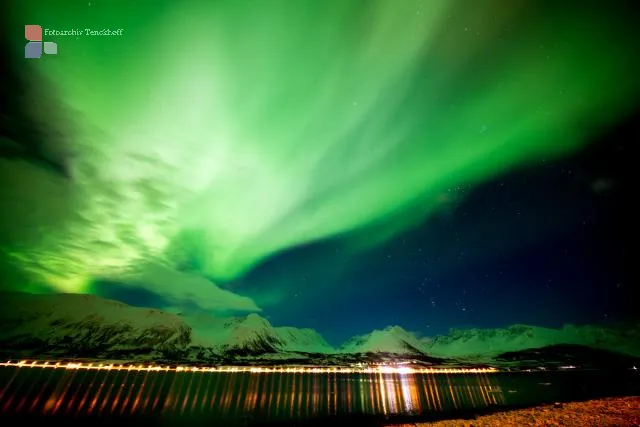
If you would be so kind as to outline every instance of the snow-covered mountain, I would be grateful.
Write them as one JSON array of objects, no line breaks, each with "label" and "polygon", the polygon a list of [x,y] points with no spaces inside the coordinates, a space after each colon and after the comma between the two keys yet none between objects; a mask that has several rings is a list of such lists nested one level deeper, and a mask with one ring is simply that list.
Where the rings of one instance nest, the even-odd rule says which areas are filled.
[{"label": "snow-covered mountain", "polygon": [[[398,326],[392,326],[350,339],[336,351],[314,329],[300,329],[292,327],[273,327],[268,320],[256,314],[240,317],[219,318],[208,315],[182,316],[146,308],[139,308],[91,295],[62,294],[52,295],[36,295],[17,293],[2,293],[0,297],[0,356],[23,357],[34,355],[62,357],[137,360],[175,360],[212,361],[237,357],[269,357],[273,359],[287,359],[312,358],[316,361],[363,357],[363,353],[384,353],[386,358],[395,355],[428,360],[435,358],[482,363],[491,361],[503,354],[560,345],[584,346],[640,357],[640,325],[627,329],[565,325],[561,330],[522,325],[516,325],[502,329],[482,329],[452,330],[449,335],[430,338],[420,338]],[[318,354],[335,356],[322,359]]]},{"label": "snow-covered mountain", "polygon": [[328,344],[320,334],[311,328],[278,327],[275,328],[278,335],[285,344],[284,349],[292,352],[330,354],[336,353],[336,350]]},{"label": "snow-covered mountain", "polygon": [[274,327],[265,319],[253,313],[245,317],[219,318],[207,315],[201,315],[190,317],[184,317],[184,321],[192,328],[192,346],[197,347],[207,348],[217,353],[260,354],[278,352],[287,345],[281,338]]},{"label": "snow-covered mountain", "polygon": [[67,294],[37,295],[18,293],[2,293],[0,297],[0,353],[26,355],[36,354],[65,357],[80,357],[142,360],[147,359],[174,359],[209,360],[224,356],[255,356],[269,354],[286,354],[291,352],[318,353],[329,353],[333,350],[318,333],[310,329],[300,329],[289,327],[275,328],[264,318],[256,314],[240,317],[222,318],[204,314],[190,316],[170,314],[158,310],[133,307],[123,303],[90,295]]},{"label": "snow-covered mountain", "polygon": [[241,353],[258,354],[282,352],[332,354],[336,352],[324,339],[321,335],[311,328],[273,327],[268,320],[256,314],[252,313],[245,317],[221,318],[204,315],[183,318],[192,327],[192,345],[197,346],[216,349],[220,352],[236,351]]},{"label": "snow-covered mountain", "polygon": [[191,343],[191,328],[177,316],[156,310],[132,307],[122,303],[90,295],[65,294],[49,295],[34,295],[18,293],[2,293],[0,297],[0,349],[6,352],[19,351],[44,352],[54,355],[85,357],[145,355],[149,357],[172,357],[185,351]]},{"label": "snow-covered mountain", "polygon": [[382,330],[375,330],[368,334],[354,337],[349,340],[340,348],[340,352],[345,353],[389,353],[409,355],[417,355],[423,353],[423,343],[413,334],[405,330],[399,326],[390,326]]},{"label": "snow-covered mountain", "polygon": [[598,349],[603,349],[640,357],[640,326],[621,328],[610,328],[589,325],[577,326],[568,324],[559,329],[555,329],[524,325],[515,325],[502,329],[482,329],[452,330],[449,335],[436,337],[425,340],[424,351],[435,357],[471,357],[482,356],[489,357],[505,353],[562,344],[580,345]]},{"label": "snow-covered mountain", "polygon": [[451,330],[449,335],[419,338],[398,326],[393,326],[364,335],[351,338],[339,350],[344,353],[360,353],[373,352],[403,354],[424,354],[432,357],[452,359],[459,359],[463,358],[484,362],[504,353],[521,351],[559,345],[575,345],[604,350],[640,357],[640,323],[632,327],[611,328],[590,325],[578,326],[568,324],[559,329],[522,325],[514,325],[506,328],[484,329]]}]

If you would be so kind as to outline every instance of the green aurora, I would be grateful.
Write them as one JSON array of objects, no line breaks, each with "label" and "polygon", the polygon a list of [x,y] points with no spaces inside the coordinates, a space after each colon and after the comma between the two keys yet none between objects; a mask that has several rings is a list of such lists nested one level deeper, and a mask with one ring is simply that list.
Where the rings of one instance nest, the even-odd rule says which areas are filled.
[{"label": "green aurora", "polygon": [[[3,243],[9,259],[37,280],[64,291],[86,291],[94,278],[119,277],[155,268],[189,267],[190,272],[222,282],[237,278],[279,251],[335,236],[356,247],[370,246],[398,234],[447,204],[446,195],[452,188],[469,187],[525,164],[547,161],[580,149],[588,137],[628,111],[640,90],[633,39],[619,30],[618,17],[587,7],[529,1],[353,0],[240,1],[198,2],[53,1],[23,2],[11,12],[18,32],[23,24],[37,24],[52,30],[122,28],[122,36],[44,36],[58,44],[58,54],[29,62],[42,81],[33,88],[58,98],[55,111],[72,124],[73,184],[59,183],[68,205],[39,225],[38,240],[19,233]],[[234,308],[255,309],[250,302],[238,296]],[[16,53],[21,56],[24,40],[16,36]],[[195,286],[191,297],[209,291]]]}]

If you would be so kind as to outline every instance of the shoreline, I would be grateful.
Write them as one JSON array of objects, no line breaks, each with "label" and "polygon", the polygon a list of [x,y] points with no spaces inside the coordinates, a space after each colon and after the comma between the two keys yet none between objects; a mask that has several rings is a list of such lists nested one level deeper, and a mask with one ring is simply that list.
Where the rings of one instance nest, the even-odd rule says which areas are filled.
[{"label": "shoreline", "polygon": [[514,427],[518,426],[553,427],[557,426],[570,427],[640,427],[640,396],[629,396],[589,400],[581,402],[572,402],[541,405],[525,409],[518,409],[479,416],[473,419],[459,419],[403,424],[391,424],[386,427]]}]

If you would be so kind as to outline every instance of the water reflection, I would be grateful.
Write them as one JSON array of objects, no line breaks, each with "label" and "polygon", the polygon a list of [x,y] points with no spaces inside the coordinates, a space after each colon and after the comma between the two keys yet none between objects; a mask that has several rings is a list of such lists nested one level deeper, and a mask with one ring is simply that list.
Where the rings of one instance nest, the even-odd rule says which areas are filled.
[{"label": "water reflection", "polygon": [[233,419],[251,415],[257,419],[298,419],[340,414],[421,414],[426,412],[485,407],[504,403],[504,396],[492,375],[482,374],[473,375],[382,373],[257,373],[124,371],[116,370],[62,370],[39,368],[1,368],[0,373],[0,407],[3,413],[32,413],[48,415],[85,415],[118,416],[136,415],[189,416],[210,416],[220,419]]}]

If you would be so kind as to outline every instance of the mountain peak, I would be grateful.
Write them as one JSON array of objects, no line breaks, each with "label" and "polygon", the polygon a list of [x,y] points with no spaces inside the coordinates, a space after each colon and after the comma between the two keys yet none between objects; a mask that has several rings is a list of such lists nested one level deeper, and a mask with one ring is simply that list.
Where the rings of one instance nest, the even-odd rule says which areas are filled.
[{"label": "mountain peak", "polygon": [[320,334],[313,329],[309,328],[281,327],[276,328],[276,330],[281,339],[285,344],[285,349],[289,351],[308,353],[322,353],[326,354],[335,353],[335,351],[324,339]]},{"label": "mountain peak", "polygon": [[409,354],[422,353],[423,343],[411,333],[399,326],[396,325],[387,327],[382,330],[376,330],[366,335],[354,337],[341,347],[342,352],[351,353],[360,353],[377,352],[401,354]]},{"label": "mountain peak", "polygon": [[397,334],[403,334],[408,332],[405,329],[398,325],[391,325],[384,328],[383,331],[392,333]]},{"label": "mountain peak", "polygon": [[268,320],[255,313],[243,317],[221,318],[205,314],[180,316],[154,309],[137,307],[91,295],[72,294],[36,295],[21,293],[0,293],[0,348],[10,348],[25,355],[45,355],[58,357],[137,358],[148,360],[157,357],[202,359],[212,355],[257,355],[282,352],[305,353],[390,353],[408,355],[426,354],[439,358],[492,357],[507,352],[519,351],[553,345],[579,345],[595,348],[602,348],[640,357],[640,324],[614,328],[598,325],[569,325],[556,329],[525,325],[514,325],[501,329],[479,329],[453,330],[449,335],[418,339],[414,334],[397,325],[393,325],[350,339],[337,352],[315,330],[307,328],[283,327],[274,328]]}]

